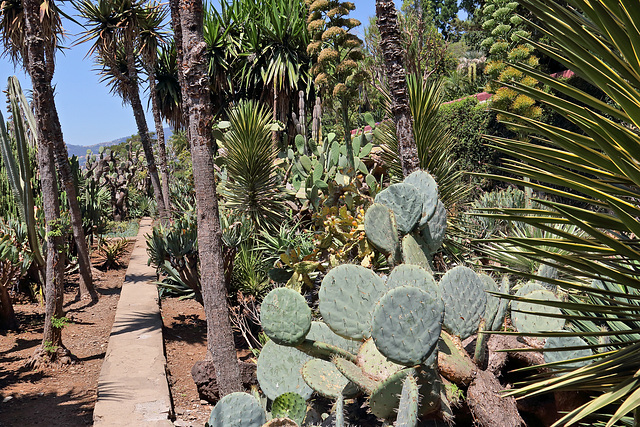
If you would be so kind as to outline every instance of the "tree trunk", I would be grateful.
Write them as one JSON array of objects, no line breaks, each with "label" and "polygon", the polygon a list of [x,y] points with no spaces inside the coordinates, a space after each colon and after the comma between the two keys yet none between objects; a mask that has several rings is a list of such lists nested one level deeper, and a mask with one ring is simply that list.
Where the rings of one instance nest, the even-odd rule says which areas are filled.
[{"label": "tree trunk", "polygon": [[385,63],[385,69],[389,85],[391,99],[392,103],[391,108],[394,118],[398,143],[398,150],[403,173],[405,177],[420,167],[417,149],[413,134],[405,70],[403,64],[403,52],[401,44],[401,35],[398,28],[396,9],[392,0],[376,0],[376,7],[377,25],[379,29],[381,40],[381,47]]},{"label": "tree trunk", "polygon": [[203,37],[203,6],[201,0],[171,0],[178,1],[178,7],[172,6],[172,11],[179,10],[179,24],[182,36],[183,60],[179,65],[185,84],[183,88],[187,102],[185,110],[189,112],[189,131],[197,206],[198,229],[197,233],[201,272],[201,282],[204,305],[207,322],[207,358],[213,361],[215,365],[217,383],[220,387],[220,396],[241,390],[242,386],[228,309],[221,236],[221,231],[215,183],[214,156],[211,122],[213,118],[212,114],[207,69],[206,44]]},{"label": "tree trunk", "polygon": [[150,69],[149,76],[149,89],[156,132],[158,148],[159,165],[162,181],[162,193],[167,214],[170,215],[171,208],[170,197],[169,182],[167,164],[167,158],[164,131],[160,114],[156,89],[155,72]]},{"label": "tree trunk", "polygon": [[11,266],[9,262],[0,264],[1,273],[4,277],[0,277],[0,330],[18,330],[19,326],[8,290],[9,280],[6,280],[14,274],[10,271],[16,267]]},{"label": "tree trunk", "polygon": [[161,185],[153,152],[143,106],[140,99],[137,73],[135,63],[135,55],[132,47],[130,43],[126,43],[127,57],[129,100],[131,104],[133,111],[145,157],[147,163],[147,167],[151,181],[155,199],[158,207],[158,211],[161,218],[168,218],[164,202]]},{"label": "tree trunk", "polygon": [[[25,59],[25,66],[32,79],[32,83],[36,92],[35,84],[39,84],[38,91],[43,100],[42,107],[48,110],[46,114],[41,113],[42,120],[47,120],[45,136],[39,135],[39,142],[52,147],[57,170],[68,200],[70,217],[75,244],[77,249],[80,281],[79,282],[79,298],[88,299],[94,302],[99,299],[94,287],[88,246],[82,223],[82,216],[78,200],[76,188],[69,161],[68,154],[57,112],[51,82],[54,70],[54,59],[51,44],[42,38],[41,31],[42,24],[38,20],[33,23],[38,26],[34,29],[34,37],[38,37],[38,52],[30,52],[29,55],[34,56],[34,61],[42,61],[42,70],[37,70],[38,76],[35,80],[30,65],[31,58]],[[40,138],[46,138],[42,143]]]},{"label": "tree trunk", "polygon": [[53,95],[50,84],[45,59],[45,45],[39,20],[40,0],[23,0],[25,27],[25,39],[27,47],[27,57],[25,64],[31,77],[38,138],[38,160],[43,203],[46,225],[46,240],[47,244],[45,292],[45,319],[42,345],[34,357],[35,362],[42,359],[53,360],[64,351],[61,328],[55,327],[53,319],[64,317],[63,307],[64,264],[63,241],[60,218],[59,196],[54,159],[54,153],[51,138],[55,131],[52,125],[54,121]]}]

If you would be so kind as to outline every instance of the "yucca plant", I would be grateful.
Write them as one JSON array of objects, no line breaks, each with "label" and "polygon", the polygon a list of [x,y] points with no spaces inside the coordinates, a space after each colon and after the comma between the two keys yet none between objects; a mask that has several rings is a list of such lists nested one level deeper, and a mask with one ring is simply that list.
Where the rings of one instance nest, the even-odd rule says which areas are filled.
[{"label": "yucca plant", "polygon": [[[517,130],[531,135],[532,139],[526,142],[500,138],[490,138],[495,147],[520,160],[505,160],[503,171],[530,179],[526,185],[565,201],[537,200],[544,209],[503,209],[502,218],[524,222],[552,234],[544,239],[511,238],[504,241],[522,249],[526,257],[556,267],[573,280],[555,280],[554,284],[570,295],[569,302],[549,303],[561,308],[573,331],[546,333],[541,335],[572,335],[590,337],[588,348],[599,353],[599,358],[590,364],[523,385],[510,394],[530,396],[559,390],[584,390],[592,397],[590,401],[561,417],[554,425],[570,425],[597,414],[600,421],[605,416],[607,426],[618,425],[625,416],[633,412],[633,425],[640,424],[640,365],[637,321],[640,310],[640,250],[638,238],[640,234],[640,134],[640,57],[636,54],[640,41],[640,9],[634,0],[567,0],[560,4],[550,0],[519,0],[539,19],[540,25],[535,28],[549,40],[550,44],[530,42],[541,52],[558,61],[606,94],[610,102],[604,102],[590,94],[521,64],[514,67],[551,88],[549,92],[515,83],[511,88],[540,102],[575,124],[580,130],[575,132],[507,112],[501,112]],[[567,232],[557,225],[574,225],[581,233]],[[523,185],[525,181],[500,177],[505,180]]]},{"label": "yucca plant", "polygon": [[230,129],[224,136],[224,146],[226,150],[224,161],[227,171],[227,180],[224,184],[225,207],[248,216],[258,229],[274,229],[283,221],[284,203],[286,194],[281,184],[281,180],[276,173],[275,163],[277,154],[272,145],[271,132],[272,130],[270,112],[254,102],[250,101],[241,103],[229,112]]}]

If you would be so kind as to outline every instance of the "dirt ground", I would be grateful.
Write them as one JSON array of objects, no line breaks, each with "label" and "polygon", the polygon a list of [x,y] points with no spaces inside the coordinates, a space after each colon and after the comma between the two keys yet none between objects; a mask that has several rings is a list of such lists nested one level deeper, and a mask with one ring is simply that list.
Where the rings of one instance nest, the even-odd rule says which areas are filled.
[{"label": "dirt ground", "polygon": [[[36,371],[26,369],[24,365],[41,343],[45,308],[36,303],[15,304],[14,309],[21,325],[20,332],[0,333],[0,426],[36,426],[40,425],[73,427],[92,425],[93,411],[96,398],[97,381],[105,354],[119,296],[127,267],[118,269],[103,271],[93,268],[93,275],[96,289],[100,297],[96,304],[91,305],[85,301],[75,300],[79,275],[75,274],[66,277],[64,308],[71,323],[63,329],[63,344],[78,358],[72,365],[55,365]],[[134,244],[130,243],[127,254],[120,260],[127,265]],[[93,258],[94,267],[101,260]]]},{"label": "dirt ground", "polygon": [[175,298],[169,298],[161,300],[161,309],[163,321],[163,333],[167,363],[168,379],[172,395],[176,419],[173,423],[177,426],[194,426],[202,427],[209,418],[212,408],[206,401],[201,401],[194,382],[191,376],[191,368],[196,362],[204,359],[206,352],[206,325],[204,313],[202,306],[194,300],[179,300]]}]

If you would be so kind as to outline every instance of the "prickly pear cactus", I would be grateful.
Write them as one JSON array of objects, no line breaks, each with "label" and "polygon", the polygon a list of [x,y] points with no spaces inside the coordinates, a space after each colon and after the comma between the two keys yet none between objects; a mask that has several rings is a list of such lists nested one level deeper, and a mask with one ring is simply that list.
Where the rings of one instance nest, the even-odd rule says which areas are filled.
[{"label": "prickly pear cactus", "polygon": [[370,311],[373,305],[382,295],[386,290],[384,281],[372,271],[357,265],[346,264],[333,268],[324,278],[318,295],[319,301],[319,309],[324,320],[335,333],[346,338],[363,340],[369,337],[371,333],[371,316]]},{"label": "prickly pear cactus", "polygon": [[557,286],[544,280],[545,279],[558,280],[558,270],[556,267],[545,264],[540,264],[536,274],[540,278],[536,281],[547,289],[553,292],[556,292]]},{"label": "prickly pear cactus", "polygon": [[260,427],[267,421],[265,412],[261,405],[255,397],[247,393],[239,392],[226,395],[215,406],[210,416],[208,423],[209,427]]},{"label": "prickly pear cactus", "polygon": [[419,391],[416,379],[413,375],[408,375],[404,380],[398,408],[398,414],[395,426],[398,427],[416,427],[418,420]]},{"label": "prickly pear cactus", "polygon": [[396,258],[399,250],[399,245],[398,232],[395,218],[393,212],[384,205],[375,203],[366,210],[364,222],[365,232],[371,244],[384,254]]},{"label": "prickly pear cactus", "polygon": [[304,340],[311,327],[311,311],[304,298],[297,292],[288,288],[275,288],[264,298],[261,308],[260,318],[263,329],[266,335],[278,344],[292,346],[298,344]]},{"label": "prickly pear cactus", "polygon": [[440,201],[438,201],[435,212],[432,217],[428,220],[427,224],[421,229],[421,236],[427,245],[428,248],[431,253],[435,253],[441,247],[445,237],[447,222],[447,213],[444,204]]},{"label": "prickly pear cactus", "polygon": [[347,351],[352,354],[357,354],[359,349],[363,342],[359,340],[348,339],[340,336],[333,332],[325,323],[317,321],[313,321],[309,332],[306,338],[310,340],[318,341],[332,345]]},{"label": "prickly pear cactus", "polygon": [[422,198],[420,193],[416,187],[410,184],[401,183],[391,185],[386,189],[380,192],[375,198],[375,203],[379,203],[384,205],[393,211],[397,223],[398,231],[403,235],[411,232],[417,225],[422,215]]},{"label": "prickly pear cactus", "polygon": [[302,369],[302,376],[310,387],[321,395],[328,398],[334,399],[343,394],[343,390],[347,387],[349,381],[336,367],[333,363],[319,359],[311,359],[305,363]]},{"label": "prickly pear cactus", "polygon": [[386,286],[388,290],[390,290],[399,286],[413,286],[421,289],[432,295],[439,297],[440,294],[438,286],[431,272],[415,265],[405,264],[401,264],[394,268],[387,279]]},{"label": "prickly pear cactus", "polygon": [[494,319],[498,312],[498,307],[500,302],[500,298],[491,294],[490,292],[498,292],[499,290],[497,285],[493,279],[489,276],[485,274],[478,274],[484,285],[487,298],[487,302],[483,316],[486,322],[486,328],[490,328],[493,323]]},{"label": "prickly pear cactus", "polygon": [[268,341],[263,348],[258,359],[257,368],[257,378],[262,390],[269,399],[274,400],[281,394],[289,392],[294,392],[299,394],[306,400],[310,398],[313,391],[304,380],[300,372],[303,366],[311,357],[293,347],[279,345],[272,341]]},{"label": "prickly pear cactus", "polygon": [[[496,313],[491,324],[487,323],[489,330],[498,331],[503,326],[505,317],[507,313],[509,306],[509,300],[504,298],[499,298],[499,302]],[[505,276],[503,276],[499,292],[503,294],[508,295],[510,290],[509,287],[509,278],[506,274]]]},{"label": "prickly pear cactus", "polygon": [[481,317],[484,315],[487,298],[483,282],[475,272],[467,267],[461,266],[457,266],[446,273],[440,281],[439,285],[442,297],[445,307],[444,328],[451,333],[465,339],[477,332]]},{"label": "prickly pear cactus", "polygon": [[414,185],[418,190],[422,199],[422,212],[418,226],[420,228],[424,227],[434,214],[438,203],[438,189],[437,184],[432,176],[429,173],[419,170],[412,173],[404,179],[403,183]]},{"label": "prickly pear cactus", "polygon": [[404,264],[416,265],[423,268],[428,271],[432,271],[430,260],[430,256],[431,252],[426,244],[419,234],[412,233],[405,235],[402,239],[401,247],[402,249],[402,256]]},{"label": "prickly pear cactus", "polygon": [[518,289],[515,295],[521,297],[523,297],[532,292],[538,290],[546,290],[546,288],[539,283],[535,281],[529,281]]},{"label": "prickly pear cactus", "polygon": [[[576,369],[591,363],[591,360],[572,361],[571,363],[570,359],[575,359],[592,356],[592,351],[588,348],[588,344],[581,338],[576,336],[554,336],[547,338],[544,348],[544,357],[545,363],[553,363],[567,361],[569,362],[553,366],[553,369]],[[548,351],[552,349],[559,349],[556,351]]]},{"label": "prickly pear cactus", "polygon": [[392,362],[407,366],[413,366],[424,362],[432,352],[436,351],[437,344],[440,334],[444,312],[444,305],[436,293],[430,294],[424,290],[413,286],[401,286],[387,292],[378,302],[373,312],[372,336],[379,351]]},{"label": "prickly pear cactus", "polygon": [[414,375],[420,388],[420,399],[418,413],[422,415],[434,412],[439,408],[441,383],[440,377],[436,370],[429,367],[421,366],[417,369],[411,368],[407,368],[392,375],[384,381],[374,390],[369,399],[369,403],[372,413],[378,417],[387,419],[395,417],[399,403],[404,380],[409,375]]},{"label": "prickly pear cactus", "polygon": [[405,367],[389,360],[379,351],[374,342],[373,338],[369,338],[361,347],[357,356],[357,363],[358,365],[366,376],[376,381],[380,381],[384,380],[393,374],[403,369]]},{"label": "prickly pear cactus", "polygon": [[[512,320],[519,332],[528,333],[535,333],[560,330],[564,327],[565,319],[560,317],[550,317],[544,315],[561,315],[562,313],[560,309],[556,307],[538,304],[533,302],[517,301],[512,307]],[[535,290],[523,296],[524,298],[541,301],[559,302],[559,300],[552,292],[545,290]]]},{"label": "prickly pear cactus", "polygon": [[277,397],[273,402],[271,408],[271,415],[275,418],[289,418],[299,425],[303,423],[306,413],[306,409],[307,407],[306,402],[303,397],[296,393],[285,393]]}]

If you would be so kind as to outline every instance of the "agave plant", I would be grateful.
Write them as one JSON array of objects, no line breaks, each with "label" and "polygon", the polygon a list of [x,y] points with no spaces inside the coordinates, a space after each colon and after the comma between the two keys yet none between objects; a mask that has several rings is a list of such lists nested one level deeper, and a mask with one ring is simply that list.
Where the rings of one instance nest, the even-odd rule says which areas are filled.
[{"label": "agave plant", "polygon": [[[640,423],[640,366],[637,319],[640,308],[640,250],[637,237],[640,233],[640,134],[640,59],[637,55],[640,15],[637,3],[630,0],[520,0],[539,20],[538,30],[549,40],[550,44],[529,41],[541,52],[556,60],[605,93],[610,102],[604,102],[584,91],[548,76],[525,65],[513,65],[517,69],[550,87],[548,92],[514,83],[511,88],[540,102],[577,126],[578,131],[567,130],[532,119],[501,111],[518,130],[533,136],[528,142],[492,137],[493,145],[519,160],[506,160],[504,170],[510,174],[531,179],[526,185],[564,201],[537,200],[544,209],[503,209],[501,217],[526,223],[552,234],[544,239],[507,239],[508,243],[523,249],[525,257],[557,267],[574,280],[556,280],[555,284],[570,295],[569,300],[559,305],[574,331],[543,335],[574,335],[587,337],[590,342],[586,347],[598,353],[599,358],[588,365],[524,385],[511,393],[528,396],[559,390],[585,390],[593,397],[590,401],[561,417],[554,425],[570,425],[596,413],[609,414],[605,425],[613,426],[633,411],[633,425]],[[567,232],[557,225],[574,225],[581,233]],[[524,186],[524,180],[501,178]]]}]

